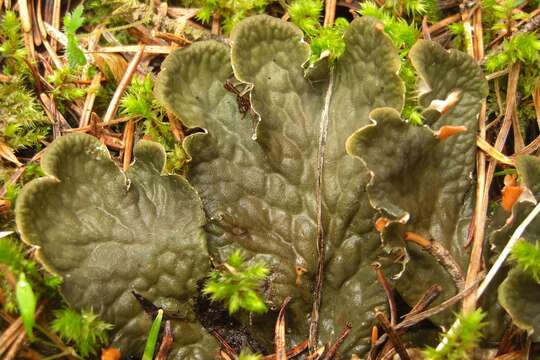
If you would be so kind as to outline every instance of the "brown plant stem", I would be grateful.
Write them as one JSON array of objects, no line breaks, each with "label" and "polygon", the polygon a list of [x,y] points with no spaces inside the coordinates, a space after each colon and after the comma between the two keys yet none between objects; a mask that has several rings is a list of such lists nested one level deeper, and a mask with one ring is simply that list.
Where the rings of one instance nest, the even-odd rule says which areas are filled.
[{"label": "brown plant stem", "polygon": [[386,333],[393,346],[401,360],[410,360],[406,350],[399,336],[394,329],[386,317],[382,312],[377,311],[375,315],[377,320],[383,329]]}]

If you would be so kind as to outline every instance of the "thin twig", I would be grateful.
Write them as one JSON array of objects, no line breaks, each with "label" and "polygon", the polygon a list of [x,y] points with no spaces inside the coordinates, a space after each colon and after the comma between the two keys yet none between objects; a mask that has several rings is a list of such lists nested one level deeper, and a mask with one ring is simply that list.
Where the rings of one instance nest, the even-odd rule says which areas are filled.
[{"label": "thin twig", "polygon": [[15,359],[16,356],[27,333],[23,330],[25,329],[20,329],[18,335],[12,345],[10,349],[6,354],[6,356],[2,359],[5,360],[11,360]]},{"label": "thin twig", "polygon": [[123,164],[123,171],[127,171],[131,162],[132,158],[132,153],[134,141],[134,134],[135,124],[133,120],[130,120],[125,127],[124,132],[124,137],[123,141],[124,141]]},{"label": "thin twig", "polygon": [[325,355],[322,360],[330,360],[334,359],[335,355],[336,355],[339,348],[345,340],[346,338],[349,334],[352,328],[350,324],[347,324],[338,338],[335,342],[329,349]]},{"label": "thin twig", "polygon": [[130,82],[133,75],[145,51],[145,45],[140,45],[138,51],[129,64],[127,69],[114,94],[106,113],[103,118],[103,122],[107,123],[112,120],[112,119],[115,114],[122,95]]},{"label": "thin twig", "polygon": [[221,335],[217,330],[212,330],[211,329],[210,334],[214,336],[220,344],[223,350],[230,358],[234,359],[238,358],[236,352]]},{"label": "thin twig", "polygon": [[426,309],[442,292],[442,288],[439,284],[434,284],[425,292],[409,312],[403,317],[405,321],[413,316],[418,314]]},{"label": "thin twig", "polygon": [[[513,247],[521,237],[529,224],[531,223],[540,212],[540,202],[535,207],[516,229],[494,264],[479,287],[476,293],[476,300],[479,299],[495,277],[498,272],[509,255]],[[456,320],[448,332],[446,337],[440,342],[439,347],[443,345],[447,340],[448,336],[455,332],[460,325],[459,320]]]},{"label": "thin twig", "polygon": [[406,350],[399,336],[394,329],[384,314],[384,313],[377,311],[375,316],[381,326],[387,334],[389,339],[392,343],[401,360],[410,360]]},{"label": "thin twig", "polygon": [[[287,354],[287,359],[291,359],[299,355],[305,351],[308,347],[308,340],[306,340],[291,349],[287,351],[286,356]],[[263,357],[262,360],[275,360],[276,358],[276,354],[271,354]]]},{"label": "thin twig", "polygon": [[375,264],[372,266],[377,275],[377,280],[383,288],[385,292],[387,299],[390,311],[390,322],[392,326],[396,326],[397,316],[397,308],[392,288],[386,279],[382,270],[380,264]]},{"label": "thin twig", "polygon": [[[477,203],[475,215],[477,223],[475,225],[475,235],[465,284],[466,288],[476,281],[482,265],[482,252],[485,234],[485,222],[489,199],[489,189],[490,189],[497,162],[495,159],[490,159],[484,178],[480,171],[478,182],[484,182],[483,186],[483,194],[479,194],[482,189],[477,186]],[[512,124],[512,114],[514,110],[515,96],[519,77],[520,67],[519,63],[511,65],[509,73],[508,80],[505,114],[503,124],[495,142],[494,147],[497,151],[501,152]],[[463,305],[463,311],[467,313],[473,310],[476,306],[476,301],[477,297],[474,292],[464,298]],[[485,101],[482,104],[482,111],[480,115],[482,120],[485,113]],[[479,167],[483,166],[480,162]],[[483,137],[485,138],[485,132]]]},{"label": "thin twig", "polygon": [[325,9],[325,14],[324,23],[323,23],[325,27],[329,27],[333,25],[335,20],[336,6],[336,0],[326,0],[325,3],[326,4]]},{"label": "thin twig", "polygon": [[476,281],[472,286],[469,287],[450,298],[446,300],[438,305],[414,315],[410,316],[405,320],[396,325],[395,330],[405,329],[414,325],[420,322],[445,310],[453,305],[457,303],[463,298],[474,290],[477,285]]},{"label": "thin twig", "polygon": [[172,333],[170,320],[167,320],[165,324],[164,335],[162,339],[160,347],[157,354],[155,358],[155,360],[166,360],[171,350],[174,339]]},{"label": "thin twig", "polygon": [[411,241],[419,245],[422,249],[426,251],[436,259],[452,278],[459,292],[464,289],[465,280],[462,271],[458,263],[454,259],[449,251],[440,243],[434,240],[429,240],[418,234],[413,232],[405,232],[405,240]]}]

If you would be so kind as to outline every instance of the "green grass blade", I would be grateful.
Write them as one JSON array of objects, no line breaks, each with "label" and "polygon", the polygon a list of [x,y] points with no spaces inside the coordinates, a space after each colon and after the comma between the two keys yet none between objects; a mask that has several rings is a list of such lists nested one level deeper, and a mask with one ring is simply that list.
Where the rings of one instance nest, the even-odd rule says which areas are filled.
[{"label": "green grass blade", "polygon": [[153,356],[157,343],[158,337],[163,316],[163,310],[159,309],[158,313],[151,327],[147,340],[142,360],[152,360]]}]

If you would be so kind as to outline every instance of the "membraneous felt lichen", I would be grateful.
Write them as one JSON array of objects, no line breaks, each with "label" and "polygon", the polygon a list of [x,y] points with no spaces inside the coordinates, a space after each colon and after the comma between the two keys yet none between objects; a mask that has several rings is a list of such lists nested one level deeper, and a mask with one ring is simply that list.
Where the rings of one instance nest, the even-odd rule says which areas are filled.
[{"label": "membraneous felt lichen", "polygon": [[[479,68],[468,56],[454,51],[449,53],[433,42],[421,41],[411,50],[411,59],[429,90],[420,95],[420,103],[426,110],[426,127],[413,126],[399,119],[404,100],[404,86],[398,75],[401,60],[378,22],[368,17],[355,19],[344,34],[345,52],[330,67],[320,62],[306,71],[305,65],[310,56],[309,45],[302,41],[302,32],[292,24],[271,17],[257,16],[242,21],[232,33],[231,47],[216,41],[201,41],[172,53],[163,64],[156,86],[156,97],[188,127],[205,129],[187,136],[182,143],[191,160],[187,179],[162,174],[164,155],[162,147],[145,141],[136,147],[134,164],[124,175],[96,139],[86,135],[65,136],[50,146],[42,164],[48,176],[33,182],[23,190],[17,210],[17,224],[26,242],[40,246],[39,256],[50,270],[64,276],[63,296],[76,308],[94,307],[105,320],[116,325],[114,344],[134,352],[141,350],[150,322],[131,294],[133,290],[182,318],[174,321],[175,345],[173,359],[214,359],[218,345],[196,319],[191,300],[197,293],[196,283],[207,274],[210,256],[217,264],[225,262],[231,253],[240,249],[252,263],[263,261],[271,270],[264,291],[266,303],[275,311],[289,295],[293,298],[287,309],[290,344],[301,343],[318,328],[320,345],[334,341],[349,324],[353,327],[340,350],[343,357],[367,352],[376,310],[386,310],[387,298],[371,266],[376,261],[394,275],[399,269],[385,250],[396,247],[411,257],[395,286],[410,304],[435,282],[445,288],[444,299],[455,292],[455,285],[442,266],[403,240],[405,232],[441,243],[461,267],[467,262],[462,242],[470,216],[470,198],[466,195],[473,185],[468,177],[474,163],[476,115],[486,87]],[[271,350],[276,311],[266,315],[241,317],[253,337]],[[249,90],[250,103],[238,99],[239,94],[227,85],[233,76]],[[445,126],[463,130],[442,141],[437,136]]]},{"label": "membraneous felt lichen", "polygon": [[[264,259],[273,272],[266,293],[268,302],[276,307],[289,295],[294,299],[288,310],[292,320],[288,322],[293,342],[300,342],[307,337],[319,259],[318,239],[324,243],[324,276],[319,326],[321,344],[336,338],[347,323],[351,323],[353,329],[342,348],[344,354],[366,352],[371,328],[374,323],[373,310],[387,306],[383,289],[376,282],[371,265],[374,261],[387,259],[374,224],[379,216],[366,189],[370,176],[358,154],[351,158],[345,151],[346,140],[356,130],[370,124],[369,114],[373,109],[385,107],[399,114],[403,106],[404,88],[398,74],[400,63],[398,55],[378,22],[369,18],[355,19],[345,34],[346,51],[330,68],[316,65],[305,71],[304,67],[309,56],[309,46],[302,41],[302,32],[293,25],[267,16],[257,16],[241,22],[232,34],[231,48],[213,41],[200,42],[174,52],[164,63],[157,82],[157,96],[165,106],[183,120],[185,126],[206,128],[206,134],[194,134],[185,139],[184,146],[192,158],[188,178],[201,195],[209,222],[206,227],[211,255],[222,263],[234,249],[241,249],[255,261]],[[460,120],[467,125],[466,142],[458,135],[460,151],[466,159],[462,171],[470,171],[474,155],[475,116],[485,87],[480,71],[470,58],[459,52],[448,53],[438,45],[425,41],[418,44],[412,55],[414,64],[429,88],[420,98],[423,107],[448,100],[448,106],[433,117],[431,137],[443,125],[459,125]],[[253,112],[261,117],[255,141],[233,94],[223,90],[223,85],[231,75],[252,87],[250,95]],[[449,210],[458,212],[444,228],[443,243],[457,245],[458,233],[467,222],[467,202],[463,195],[473,184],[453,177],[447,183],[459,182],[455,200]],[[268,317],[253,317],[248,325],[256,338],[270,345],[272,339]],[[420,288],[439,280],[423,273],[423,279],[407,299],[420,296]],[[403,161],[403,156],[385,156],[386,151],[381,148],[382,163]],[[450,294],[456,290],[450,279],[443,284]],[[401,285],[406,287],[419,279],[408,277]],[[449,148],[458,144],[450,138],[442,147]],[[438,75],[441,65],[446,69],[445,74]],[[459,262],[463,261],[465,254],[458,253]],[[302,274],[298,276],[298,264],[302,264]]]},{"label": "membraneous felt lichen", "polygon": [[171,356],[177,359],[212,359],[217,351],[217,344],[197,320],[192,305],[192,298],[197,295],[197,282],[206,276],[209,266],[205,235],[202,228],[205,222],[200,200],[193,188],[180,176],[162,174],[166,153],[161,145],[146,141],[138,143],[134,150],[135,161],[125,175],[112,160],[106,147],[91,135],[77,134],[62,137],[49,145],[42,161],[42,167],[47,176],[33,181],[24,187],[18,199],[16,211],[17,226],[23,240],[38,247],[37,256],[47,269],[63,277],[61,292],[68,304],[78,310],[92,309],[104,320],[114,325],[112,346],[119,347],[124,355],[141,355],[152,320],[131,293],[137,292],[170,314],[180,314],[182,320],[173,320],[172,325],[176,340]]}]

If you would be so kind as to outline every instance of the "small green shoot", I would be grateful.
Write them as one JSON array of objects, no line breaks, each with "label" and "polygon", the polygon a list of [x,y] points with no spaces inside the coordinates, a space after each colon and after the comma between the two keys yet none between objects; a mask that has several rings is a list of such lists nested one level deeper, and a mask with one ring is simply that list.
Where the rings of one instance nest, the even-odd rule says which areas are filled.
[{"label": "small green shoot", "polygon": [[446,339],[442,348],[438,349],[429,347],[424,351],[424,355],[427,359],[434,360],[466,360],[470,359],[470,352],[477,347],[482,337],[481,329],[487,324],[483,321],[486,315],[481,309],[478,309],[466,315],[462,314],[458,315],[459,326],[443,335],[441,338]]},{"label": "small green shoot", "polygon": [[90,311],[83,310],[80,314],[70,309],[63,309],[54,312],[55,318],[52,323],[52,329],[58,333],[61,338],[74,343],[80,356],[86,359],[90,355],[95,355],[102,345],[106,344],[108,338],[107,333],[113,326],[100,320],[97,315]]},{"label": "small green shoot", "polygon": [[84,25],[85,19],[83,16],[83,6],[79,5],[78,7],[74,9],[72,13],[66,14],[64,18],[64,31],[67,39],[66,54],[68,61],[70,67],[74,68],[78,66],[86,65],[86,58],[83,52],[79,46],[79,41],[76,36],[78,29]]},{"label": "small green shoot", "polygon": [[314,63],[324,55],[328,55],[331,62],[339,58],[343,53],[345,49],[345,44],[343,38],[343,34],[349,24],[345,18],[337,18],[333,26],[325,27],[321,26],[320,19],[322,18],[323,4],[322,0],[294,0],[288,8],[288,12],[292,22],[296,24],[310,39],[311,47],[311,53],[310,62]]},{"label": "small green shoot", "polygon": [[255,354],[250,352],[249,350],[243,349],[239,355],[238,360],[260,360],[262,359],[262,355],[255,353]]},{"label": "small green shoot", "polygon": [[200,9],[196,16],[197,19],[206,24],[210,23],[213,16],[219,16],[222,21],[221,21],[225,34],[229,33],[237,23],[248,16],[263,13],[268,5],[274,2],[273,0],[244,0],[240,1],[220,0],[199,0],[193,4],[200,6]]},{"label": "small green shoot", "polygon": [[6,265],[9,270],[13,272],[18,276],[32,274],[32,275],[37,274],[37,267],[35,263],[25,257],[24,250],[20,242],[16,240],[14,236],[8,235],[0,238],[0,264]]},{"label": "small green shoot", "polygon": [[486,61],[486,69],[490,71],[495,71],[503,69],[510,64],[518,62],[518,61],[526,65],[535,65],[540,59],[540,40],[536,34],[532,33],[524,33],[513,36],[510,40],[505,40],[502,45],[502,51],[490,57]]},{"label": "small green shoot", "polygon": [[6,144],[16,151],[20,149],[34,147],[38,149],[42,146],[41,142],[47,137],[52,127],[50,123],[33,93],[25,88],[22,84],[16,82],[14,83],[0,83],[0,118],[3,126],[0,126],[0,136]]},{"label": "small green shoot", "polygon": [[21,273],[19,277],[18,281],[16,285],[16,298],[19,312],[21,316],[26,333],[29,339],[33,339],[33,332],[32,332],[35,322],[35,315],[36,311],[37,299],[32,288],[31,284],[28,282],[24,273]]},{"label": "small green shoot", "polygon": [[155,98],[153,92],[154,82],[150,73],[144,77],[134,77],[121,100],[119,108],[122,115],[143,120],[143,132],[152,139],[160,143],[165,147],[167,155],[166,167],[166,171],[171,173],[177,172],[183,167],[187,160],[187,156],[183,149],[182,145],[175,139],[170,129],[170,124],[164,121],[165,111]]},{"label": "small green shoot", "polygon": [[511,254],[510,259],[515,261],[516,266],[522,271],[530,275],[535,281],[540,283],[540,242],[533,244],[521,238],[514,246]]},{"label": "small green shoot", "polygon": [[19,77],[23,77],[29,79],[33,78],[25,62],[27,56],[27,52],[25,47],[20,23],[15,12],[7,10],[5,13],[0,24],[0,55],[4,58],[2,71],[6,74]]},{"label": "small green shoot", "polygon": [[163,317],[163,310],[159,309],[156,317],[153,322],[148,336],[143,355],[142,360],[152,360],[154,356],[155,349],[156,347],[162,321]]},{"label": "small green shoot", "polygon": [[224,301],[227,305],[229,313],[232,314],[242,309],[246,310],[253,313],[263,313],[267,311],[267,306],[258,294],[257,290],[269,273],[269,270],[262,261],[251,265],[246,264],[243,255],[238,249],[230,255],[227,261],[223,266],[223,271],[214,271],[210,273],[209,279],[205,285],[203,291],[204,295],[209,295],[212,301]]}]

